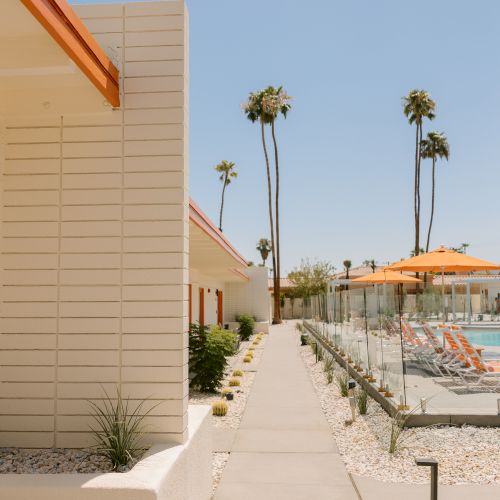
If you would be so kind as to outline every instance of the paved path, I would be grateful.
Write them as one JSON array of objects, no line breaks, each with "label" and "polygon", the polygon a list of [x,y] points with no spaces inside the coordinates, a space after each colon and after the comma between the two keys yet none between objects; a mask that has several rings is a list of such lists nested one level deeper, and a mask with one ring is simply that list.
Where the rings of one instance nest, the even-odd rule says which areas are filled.
[{"label": "paved path", "polygon": [[306,369],[299,354],[294,325],[272,326],[240,426],[235,435],[231,454],[215,496],[215,500],[313,500],[358,500],[359,498],[340,457]]}]

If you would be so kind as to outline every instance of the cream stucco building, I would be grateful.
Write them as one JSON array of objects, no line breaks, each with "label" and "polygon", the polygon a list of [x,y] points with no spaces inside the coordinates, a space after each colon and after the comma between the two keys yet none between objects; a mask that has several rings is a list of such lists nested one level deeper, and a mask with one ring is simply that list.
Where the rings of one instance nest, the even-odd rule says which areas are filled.
[{"label": "cream stucco building", "polygon": [[259,321],[269,322],[266,271],[247,269],[245,260],[188,196],[188,22],[184,1],[69,6],[65,0],[3,0],[0,9],[0,208],[1,212],[0,255],[0,446],[43,447],[78,447],[90,445],[88,402],[119,391],[134,402],[148,397],[155,410],[147,417],[151,441],[185,443],[189,440],[188,397],[188,321],[226,324],[242,313],[253,313]]}]

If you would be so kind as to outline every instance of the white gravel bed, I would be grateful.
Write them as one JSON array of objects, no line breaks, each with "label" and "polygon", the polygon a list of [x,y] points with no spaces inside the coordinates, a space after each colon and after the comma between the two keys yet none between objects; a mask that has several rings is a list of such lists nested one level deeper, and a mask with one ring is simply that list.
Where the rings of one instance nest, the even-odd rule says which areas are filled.
[{"label": "white gravel bed", "polygon": [[212,493],[214,493],[219,483],[222,476],[223,471],[226,465],[230,455],[230,453],[226,452],[214,452],[212,462],[212,478],[213,482],[212,487]]},{"label": "white gravel bed", "polygon": [[429,469],[416,466],[414,460],[418,457],[431,457],[439,461],[439,479],[442,484],[479,484],[500,483],[500,428],[485,428],[469,426],[434,426],[404,430],[402,446],[394,455],[388,453],[391,419],[375,401],[369,400],[368,415],[358,416],[354,424],[345,427],[344,422],[352,417],[347,398],[341,398],[335,382],[327,385],[322,362],[315,364],[315,357],[310,347],[300,347],[301,355],[308,370],[342,457],[349,472],[388,482],[427,483],[429,479]]},{"label": "white gravel bed", "polygon": [[[33,474],[81,473],[87,473],[110,472],[113,470],[111,462],[104,456],[91,449],[30,449],[8,448],[0,448],[0,473]],[[122,468],[117,472],[126,472],[132,468],[138,461],[134,459],[127,467]]]}]

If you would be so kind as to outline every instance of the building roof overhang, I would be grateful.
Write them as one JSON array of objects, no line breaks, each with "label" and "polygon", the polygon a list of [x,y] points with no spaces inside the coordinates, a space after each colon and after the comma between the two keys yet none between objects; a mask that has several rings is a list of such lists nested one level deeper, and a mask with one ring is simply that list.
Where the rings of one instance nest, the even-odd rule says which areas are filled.
[{"label": "building roof overhang", "polygon": [[91,112],[103,111],[120,105],[118,70],[73,10],[66,0],[2,0],[0,20],[0,114],[4,115]]},{"label": "building roof overhang", "polygon": [[234,247],[193,200],[190,200],[189,209],[189,216],[190,224],[189,231],[190,235],[189,239],[190,249],[190,268],[193,268],[204,274],[215,277],[227,282],[236,282],[247,281],[249,278],[243,270],[248,267],[245,259]]}]

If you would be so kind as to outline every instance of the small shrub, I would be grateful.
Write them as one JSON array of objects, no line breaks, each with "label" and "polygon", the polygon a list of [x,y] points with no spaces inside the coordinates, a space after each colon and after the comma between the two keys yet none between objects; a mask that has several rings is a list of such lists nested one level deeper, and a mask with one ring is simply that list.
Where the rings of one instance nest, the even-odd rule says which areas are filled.
[{"label": "small shrub", "polygon": [[228,405],[225,401],[221,400],[217,401],[212,403],[212,412],[214,416],[225,416],[227,413],[228,409]]},{"label": "small shrub", "polygon": [[231,378],[228,383],[230,387],[239,387],[241,384],[239,379],[237,378]]},{"label": "small shrub", "polygon": [[220,386],[224,376],[224,372],[227,366],[227,358],[235,353],[237,338],[236,333],[216,327],[209,331],[207,326],[202,326],[191,323],[189,331],[189,367],[191,375],[190,386],[198,389],[203,392],[217,392]]},{"label": "small shrub", "polygon": [[252,361],[252,357],[248,356],[246,356],[243,358],[243,362],[246,363],[250,363]]},{"label": "small shrub", "polygon": [[253,333],[255,325],[255,321],[253,317],[249,315],[244,314],[236,318],[240,325],[238,332],[240,336],[243,341],[249,340],[249,339]]},{"label": "small shrub", "polygon": [[88,402],[91,407],[91,416],[94,420],[94,425],[89,426],[96,442],[95,447],[97,451],[107,457],[111,462],[114,470],[126,466],[132,458],[140,456],[146,449],[140,444],[144,432],[143,419],[158,405],[154,406],[147,411],[142,411],[147,400],[142,400],[133,411],[129,406],[129,399],[123,399],[120,391],[117,389],[116,401],[110,398],[104,390],[105,398],[101,406],[91,401]]},{"label": "small shrub", "polygon": [[241,370],[237,369],[233,371],[232,374],[233,377],[242,377],[244,374],[245,373]]},{"label": "small shrub", "polygon": [[368,394],[364,389],[360,388],[356,391],[356,401],[358,409],[360,415],[365,415],[367,414],[368,404]]},{"label": "small shrub", "polygon": [[309,342],[309,338],[308,334],[304,333],[302,333],[300,337],[302,347],[308,344]]},{"label": "small shrub", "polygon": [[338,388],[339,388],[340,394],[343,397],[348,397],[348,388],[349,376],[347,372],[343,371],[339,372],[337,372],[334,376],[335,381]]}]

